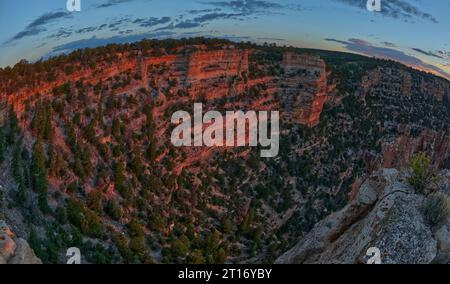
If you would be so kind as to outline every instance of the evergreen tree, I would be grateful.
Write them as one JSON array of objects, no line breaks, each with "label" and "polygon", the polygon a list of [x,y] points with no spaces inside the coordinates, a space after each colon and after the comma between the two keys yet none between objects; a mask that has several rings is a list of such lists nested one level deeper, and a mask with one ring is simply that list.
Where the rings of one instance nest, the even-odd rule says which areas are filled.
[{"label": "evergreen tree", "polygon": [[17,133],[19,132],[19,128],[18,121],[16,114],[13,107],[11,106],[9,110],[8,119],[8,132],[6,136],[6,141],[8,145],[13,145],[15,142]]},{"label": "evergreen tree", "polygon": [[47,195],[48,193],[48,187],[47,172],[45,167],[46,163],[46,159],[42,142],[38,139],[35,144],[33,148],[33,152],[31,168],[31,173],[33,189],[38,193],[38,203],[39,207],[43,213],[49,213],[50,209],[48,205]]},{"label": "evergreen tree", "polygon": [[6,140],[4,132],[4,128],[2,127],[0,127],[0,162],[1,164],[4,160],[4,153],[6,149]]}]

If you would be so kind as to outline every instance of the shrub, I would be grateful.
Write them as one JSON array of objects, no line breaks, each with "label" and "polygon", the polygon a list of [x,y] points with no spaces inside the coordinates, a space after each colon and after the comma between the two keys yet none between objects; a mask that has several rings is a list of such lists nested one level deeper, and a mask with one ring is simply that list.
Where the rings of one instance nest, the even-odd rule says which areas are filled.
[{"label": "shrub", "polygon": [[417,192],[424,193],[428,186],[433,182],[437,181],[437,175],[430,165],[430,158],[424,153],[420,153],[412,157],[411,164],[412,174],[408,181],[415,189]]},{"label": "shrub", "polygon": [[432,224],[435,225],[442,223],[448,216],[450,212],[450,199],[446,194],[442,193],[433,193],[427,197],[423,206],[424,215],[426,220]]}]

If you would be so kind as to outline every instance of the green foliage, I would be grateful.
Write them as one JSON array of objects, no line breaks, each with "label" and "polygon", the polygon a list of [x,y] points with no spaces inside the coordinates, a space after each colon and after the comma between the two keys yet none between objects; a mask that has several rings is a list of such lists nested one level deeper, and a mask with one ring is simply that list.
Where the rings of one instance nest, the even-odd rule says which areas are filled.
[{"label": "green foliage", "polygon": [[118,205],[116,201],[112,199],[111,199],[109,200],[108,200],[105,206],[105,213],[109,216],[114,220],[118,221],[122,217],[123,213],[121,209]]},{"label": "green foliage", "polygon": [[450,211],[450,199],[446,194],[438,192],[439,193],[434,193],[428,196],[424,203],[423,208],[425,219],[433,225],[437,225],[443,222],[448,218]]},{"label": "green foliage", "polygon": [[31,129],[35,132],[38,139],[42,139],[46,141],[52,141],[53,136],[54,132],[52,124],[52,118],[53,114],[51,104],[48,102],[44,103],[38,103],[35,107],[35,113],[33,118],[31,122]]},{"label": "green foliage", "polygon": [[6,148],[6,139],[5,134],[4,127],[0,127],[0,162],[1,164],[4,160],[4,155]]},{"label": "green foliage", "polygon": [[202,250],[196,249],[189,254],[189,255],[187,259],[188,263],[193,264],[204,264],[205,262],[205,260],[201,251]]},{"label": "green foliage", "polygon": [[186,237],[183,238],[174,238],[171,245],[171,251],[173,256],[176,257],[185,257],[189,251],[190,244]]},{"label": "green foliage", "polygon": [[129,244],[129,242],[126,236],[122,234],[118,233],[116,234],[114,234],[112,238],[114,243],[119,251],[120,255],[124,258],[126,262],[130,262],[133,261],[133,253],[129,247],[128,242]]},{"label": "green foliage", "polygon": [[84,204],[79,201],[73,200],[69,200],[67,207],[67,216],[69,221],[75,226],[84,234],[94,237],[100,237],[102,233],[103,229],[101,221],[99,217],[92,211],[84,206]]},{"label": "green foliage", "polygon": [[50,213],[50,209],[48,205],[48,201],[47,197],[48,193],[48,184],[46,166],[45,168],[46,162],[46,158],[43,145],[41,140],[37,140],[33,148],[32,162],[31,167],[30,173],[32,178],[32,182],[33,188],[38,194],[38,201],[39,207],[43,213]]},{"label": "green foliage", "polygon": [[233,224],[230,219],[225,219],[223,222],[222,228],[223,226],[223,232],[226,234],[230,234],[232,232],[233,228]]},{"label": "green foliage", "polygon": [[131,237],[139,237],[144,236],[144,232],[143,227],[141,223],[135,219],[132,219],[128,224],[127,226]]},{"label": "green foliage", "polygon": [[131,237],[129,245],[130,250],[141,258],[145,255],[147,249],[146,248],[144,236],[133,236],[135,237]]},{"label": "green foliage", "polygon": [[97,190],[93,190],[89,192],[87,198],[87,204],[88,208],[96,212],[97,213],[101,213],[102,211],[102,197],[101,193]]},{"label": "green foliage", "polygon": [[430,162],[430,158],[424,153],[420,153],[413,156],[411,160],[411,167],[412,171],[411,176],[408,181],[415,189],[417,192],[424,193],[429,185],[433,182],[437,180],[437,176],[435,172],[432,168]]},{"label": "green foliage", "polygon": [[55,217],[58,222],[63,225],[67,223],[67,216],[66,209],[62,207],[58,207],[55,211]]},{"label": "green foliage", "polygon": [[8,130],[6,136],[6,143],[9,145],[13,145],[20,130],[17,117],[13,107],[12,106],[9,108],[8,119]]}]

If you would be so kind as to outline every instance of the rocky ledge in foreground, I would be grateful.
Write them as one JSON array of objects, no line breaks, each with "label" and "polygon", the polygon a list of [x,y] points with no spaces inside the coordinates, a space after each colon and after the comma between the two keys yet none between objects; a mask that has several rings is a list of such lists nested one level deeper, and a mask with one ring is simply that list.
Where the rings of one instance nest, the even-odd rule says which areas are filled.
[{"label": "rocky ledge in foreground", "polygon": [[18,238],[14,234],[3,220],[0,220],[0,264],[42,264],[41,260],[36,256],[34,252],[29,245],[24,239]]},{"label": "rocky ledge in foreground", "polygon": [[[384,169],[369,178],[362,184],[353,200],[343,209],[329,216],[317,224],[297,245],[277,259],[275,263],[367,263],[367,250],[372,247],[379,248],[381,255],[381,262],[385,264],[407,264],[448,263],[450,259],[450,225],[449,219],[439,227],[433,227],[426,222],[423,213],[423,203],[426,197],[420,194],[416,194],[411,186],[406,181],[405,175],[394,169]],[[448,187],[448,173],[446,181]]]}]

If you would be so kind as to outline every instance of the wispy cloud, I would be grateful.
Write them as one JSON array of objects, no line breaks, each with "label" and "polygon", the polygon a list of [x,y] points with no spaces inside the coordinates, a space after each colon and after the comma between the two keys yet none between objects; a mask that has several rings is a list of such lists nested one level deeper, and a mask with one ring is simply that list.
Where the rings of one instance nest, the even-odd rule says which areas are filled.
[{"label": "wispy cloud", "polygon": [[433,65],[427,63],[413,56],[407,54],[402,51],[396,49],[385,47],[381,47],[374,45],[366,40],[353,38],[348,40],[340,40],[332,38],[326,38],[324,40],[341,44],[349,51],[355,52],[361,54],[378,58],[394,60],[413,67],[423,70],[428,70],[444,77],[450,80],[450,74],[446,72],[440,68]]},{"label": "wispy cloud", "polygon": [[418,48],[413,48],[411,49],[417,52],[428,56],[437,58],[446,60],[450,60],[450,52],[448,51],[439,50],[437,51],[426,51],[422,49]]},{"label": "wispy cloud", "polygon": [[136,0],[109,0],[101,4],[96,6],[96,8],[105,8],[113,6],[120,4],[131,2]]},{"label": "wispy cloud", "polygon": [[261,0],[232,0],[228,1],[222,1],[206,2],[205,4],[213,5],[219,7],[226,8],[242,13],[251,14],[259,11],[275,9],[280,9],[284,7],[284,6],[278,3]]},{"label": "wispy cloud", "polygon": [[[429,21],[434,23],[438,23],[438,20],[432,15],[421,10],[417,7],[410,3],[404,0],[382,0],[382,8],[380,12],[384,16],[396,19],[407,21],[413,21],[419,19]],[[367,0],[337,0],[337,1],[353,6],[366,10],[367,6]]]},{"label": "wispy cloud", "polygon": [[442,59],[443,59],[443,57],[434,53],[430,51],[425,51],[419,48],[413,48],[411,49],[417,52],[428,56],[437,58]]},{"label": "wispy cloud", "polygon": [[200,27],[206,25],[212,21],[232,19],[237,20],[243,20],[247,15],[243,13],[234,13],[215,12],[211,13],[207,13],[190,19],[183,20],[178,22],[176,21],[156,30],[164,30],[183,29],[187,29]]},{"label": "wispy cloud", "polygon": [[287,6],[274,2],[263,0],[231,0],[229,1],[204,1],[199,3],[213,7],[211,8],[188,10],[182,14],[175,20],[163,27],[156,29],[156,31],[183,29],[192,29],[206,26],[214,21],[221,20],[230,20],[243,21],[252,16],[272,14],[277,10],[295,9],[296,10],[300,9],[300,5],[294,5],[290,4]]},{"label": "wispy cloud", "polygon": [[153,27],[162,24],[166,24],[170,22],[172,18],[168,17],[157,18],[155,17],[151,17],[146,19],[142,18],[139,18],[133,21],[134,24],[137,24],[142,27]]},{"label": "wispy cloud", "polygon": [[245,14],[243,13],[210,13],[195,18],[192,20],[193,22],[202,23],[211,21],[215,20],[224,19],[237,19],[240,17],[245,16]]},{"label": "wispy cloud", "polygon": [[383,44],[383,45],[387,47],[396,47],[396,44],[391,42],[385,41],[381,43]]},{"label": "wispy cloud", "polygon": [[19,40],[26,37],[37,35],[43,32],[47,31],[46,26],[48,24],[57,20],[61,18],[69,17],[70,15],[69,13],[60,11],[56,11],[58,12],[49,12],[44,14],[37,18],[27,26],[26,27],[26,28],[15,35],[12,38],[5,42],[5,43],[9,43],[13,41]]}]

